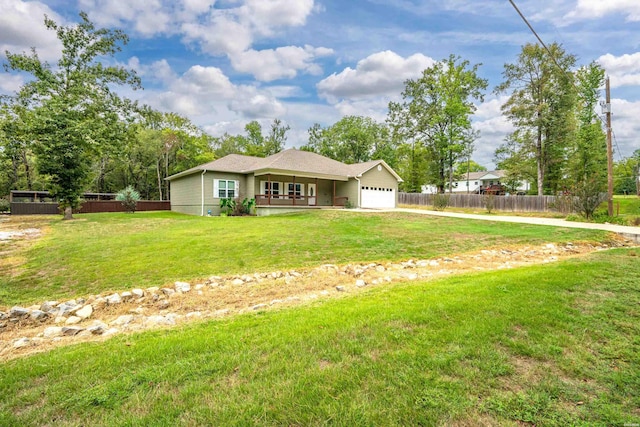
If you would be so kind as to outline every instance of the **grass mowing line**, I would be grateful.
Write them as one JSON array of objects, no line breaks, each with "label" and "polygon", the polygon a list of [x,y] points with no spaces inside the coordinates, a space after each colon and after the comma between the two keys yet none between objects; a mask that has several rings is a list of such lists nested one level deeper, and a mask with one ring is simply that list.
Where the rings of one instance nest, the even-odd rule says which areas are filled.
[{"label": "grass mowing line", "polygon": [[594,254],[590,258],[500,272],[472,274],[419,285],[402,285],[373,290],[355,303],[347,299],[191,326],[173,331],[159,331],[114,339],[101,344],[80,345],[0,365],[0,424],[39,425],[53,422],[57,425],[162,425],[173,424],[214,425],[318,425],[330,422],[342,425],[477,425],[479,419],[489,425],[532,423],[539,425],[617,425],[640,422],[640,353],[638,311],[640,300],[640,266],[635,248]]},{"label": "grass mowing line", "polygon": [[403,213],[358,214],[335,211],[323,211],[268,217],[252,217],[204,218],[164,212],[127,214],[87,214],[72,222],[63,222],[58,219],[51,220],[50,232],[30,248],[18,250],[16,254],[26,261],[19,267],[17,275],[5,270],[0,270],[0,305],[26,304],[47,299],[61,299],[135,287],[159,286],[179,280],[188,280],[218,275],[272,271],[277,269],[311,267],[327,263],[336,264],[428,258],[508,245],[539,244],[550,242],[582,241],[599,242],[607,239],[606,232],[463,220],[452,218],[435,218]]}]

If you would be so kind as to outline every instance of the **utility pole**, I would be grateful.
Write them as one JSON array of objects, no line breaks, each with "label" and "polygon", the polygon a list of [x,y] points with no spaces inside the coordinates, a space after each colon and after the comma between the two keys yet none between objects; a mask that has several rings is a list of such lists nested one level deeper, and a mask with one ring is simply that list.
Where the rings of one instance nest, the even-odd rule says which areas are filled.
[{"label": "utility pole", "polygon": [[608,186],[608,214],[611,218],[613,215],[613,160],[612,137],[611,112],[610,87],[610,80],[608,75],[606,81],[606,103],[604,107],[606,118],[606,130],[607,152],[607,164]]}]

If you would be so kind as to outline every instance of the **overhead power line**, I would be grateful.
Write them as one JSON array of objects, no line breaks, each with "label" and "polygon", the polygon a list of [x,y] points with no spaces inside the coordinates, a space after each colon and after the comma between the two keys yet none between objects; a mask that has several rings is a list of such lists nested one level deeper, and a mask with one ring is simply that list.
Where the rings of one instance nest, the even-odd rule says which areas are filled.
[{"label": "overhead power line", "polygon": [[560,66],[555,57],[547,46],[529,22],[524,15],[519,9],[513,0],[509,0],[509,1],[513,7],[538,40],[548,53],[555,64],[560,69],[564,72],[565,70]]}]

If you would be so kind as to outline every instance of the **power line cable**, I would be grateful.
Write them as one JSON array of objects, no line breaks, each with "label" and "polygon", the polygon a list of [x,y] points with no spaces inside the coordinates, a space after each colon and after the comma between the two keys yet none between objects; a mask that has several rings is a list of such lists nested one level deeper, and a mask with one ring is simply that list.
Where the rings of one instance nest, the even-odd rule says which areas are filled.
[{"label": "power line cable", "polygon": [[545,49],[549,54],[551,58],[558,68],[565,72],[565,70],[560,66],[555,57],[547,46],[529,22],[524,15],[519,9],[513,0],[509,0],[509,1],[513,7],[538,40]]}]

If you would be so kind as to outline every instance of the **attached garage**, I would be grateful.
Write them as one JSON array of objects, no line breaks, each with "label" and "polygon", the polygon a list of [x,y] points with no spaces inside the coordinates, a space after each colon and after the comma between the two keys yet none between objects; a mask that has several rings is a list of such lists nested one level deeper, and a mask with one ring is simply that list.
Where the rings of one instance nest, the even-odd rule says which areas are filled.
[{"label": "attached garage", "polygon": [[396,193],[394,188],[374,187],[362,187],[362,193],[361,208],[396,208]]}]

